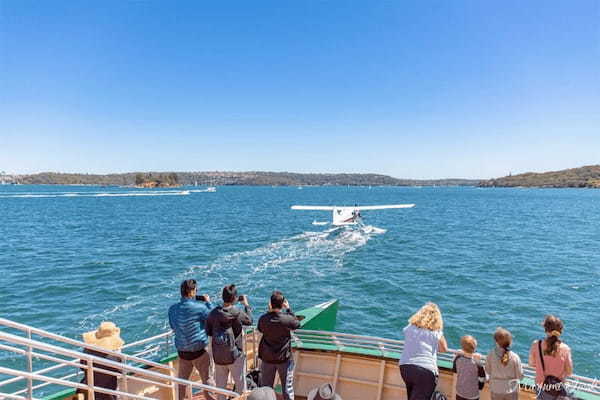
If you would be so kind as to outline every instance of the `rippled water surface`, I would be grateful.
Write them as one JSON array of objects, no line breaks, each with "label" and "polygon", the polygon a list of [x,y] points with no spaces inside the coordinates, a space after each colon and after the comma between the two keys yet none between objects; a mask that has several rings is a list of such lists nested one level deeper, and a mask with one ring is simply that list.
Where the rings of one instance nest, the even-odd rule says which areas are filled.
[{"label": "rippled water surface", "polygon": [[[0,304],[1,316],[72,337],[97,326],[102,319],[116,321],[129,342],[167,329],[166,308],[178,299],[178,286],[183,278],[196,277],[205,292],[215,296],[223,285],[234,282],[262,311],[269,293],[275,288],[285,291],[296,310],[334,297],[341,300],[338,322],[339,331],[398,338],[411,313],[427,300],[439,303],[444,314],[446,334],[452,347],[458,347],[459,336],[472,333],[480,342],[480,351],[487,351],[492,344],[491,333],[499,324],[514,332],[516,349],[526,361],[529,343],[543,334],[540,323],[545,313],[556,313],[566,322],[565,341],[572,347],[576,373],[595,377],[600,371],[600,191],[567,189],[553,190],[533,189],[309,187],[302,188],[220,187],[216,193],[169,191],[144,191],[116,188],[41,186],[0,186]],[[415,209],[364,212],[367,225],[388,231],[331,230],[331,227],[311,224],[331,218],[327,212],[302,212],[289,210],[291,204],[365,204],[416,203]]]}]

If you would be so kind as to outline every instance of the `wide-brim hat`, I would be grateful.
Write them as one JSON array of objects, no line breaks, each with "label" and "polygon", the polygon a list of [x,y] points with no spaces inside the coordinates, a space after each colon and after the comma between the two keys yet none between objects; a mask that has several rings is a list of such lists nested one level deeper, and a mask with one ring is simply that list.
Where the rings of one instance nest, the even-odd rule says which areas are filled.
[{"label": "wide-brim hat", "polygon": [[309,400],[342,400],[341,396],[335,393],[332,385],[328,383],[321,386],[310,391],[307,398]]},{"label": "wide-brim hat", "polygon": [[109,350],[118,350],[123,346],[124,342],[120,336],[120,329],[112,322],[105,321],[101,323],[98,329],[94,331],[87,332],[82,335],[85,343],[100,347]]}]

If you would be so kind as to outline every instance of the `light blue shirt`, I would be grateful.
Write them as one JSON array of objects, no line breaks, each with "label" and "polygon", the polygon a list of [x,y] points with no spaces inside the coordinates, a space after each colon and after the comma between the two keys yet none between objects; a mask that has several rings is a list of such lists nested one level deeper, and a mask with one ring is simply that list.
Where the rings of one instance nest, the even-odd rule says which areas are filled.
[{"label": "light blue shirt", "polygon": [[438,376],[437,358],[438,344],[440,339],[443,335],[442,331],[435,331],[419,328],[414,325],[410,324],[403,329],[405,340],[404,347],[400,361],[400,365],[407,364],[416,365],[428,369]]},{"label": "light blue shirt", "polygon": [[172,305],[168,310],[169,323],[175,334],[175,346],[178,351],[192,352],[201,350],[205,348],[208,342],[208,338],[205,329],[205,323],[209,313],[214,307],[213,303],[208,303],[190,298],[182,298],[179,303]]}]

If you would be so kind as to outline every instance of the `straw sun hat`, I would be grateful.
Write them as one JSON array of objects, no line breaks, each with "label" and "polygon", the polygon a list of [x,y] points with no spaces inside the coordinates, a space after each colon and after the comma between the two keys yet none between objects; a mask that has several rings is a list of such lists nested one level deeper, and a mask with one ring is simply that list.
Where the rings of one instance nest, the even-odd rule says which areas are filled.
[{"label": "straw sun hat", "polygon": [[120,336],[120,329],[112,322],[102,322],[97,330],[84,333],[82,336],[85,343],[97,346],[109,350],[118,350],[123,346],[124,342]]}]

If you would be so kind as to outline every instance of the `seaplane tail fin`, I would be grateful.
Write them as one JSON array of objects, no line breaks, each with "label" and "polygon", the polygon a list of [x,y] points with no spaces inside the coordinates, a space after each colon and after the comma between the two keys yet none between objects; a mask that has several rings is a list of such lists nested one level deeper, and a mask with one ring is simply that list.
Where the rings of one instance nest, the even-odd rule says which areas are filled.
[{"label": "seaplane tail fin", "polygon": [[327,211],[331,211],[335,208],[332,206],[308,206],[298,205],[294,205],[290,208],[293,210],[314,210]]},{"label": "seaplane tail fin", "polygon": [[411,208],[415,206],[415,204],[398,204],[394,205],[388,205],[368,206],[360,206],[355,208],[359,210],[361,211],[366,210],[375,210],[390,209]]}]

